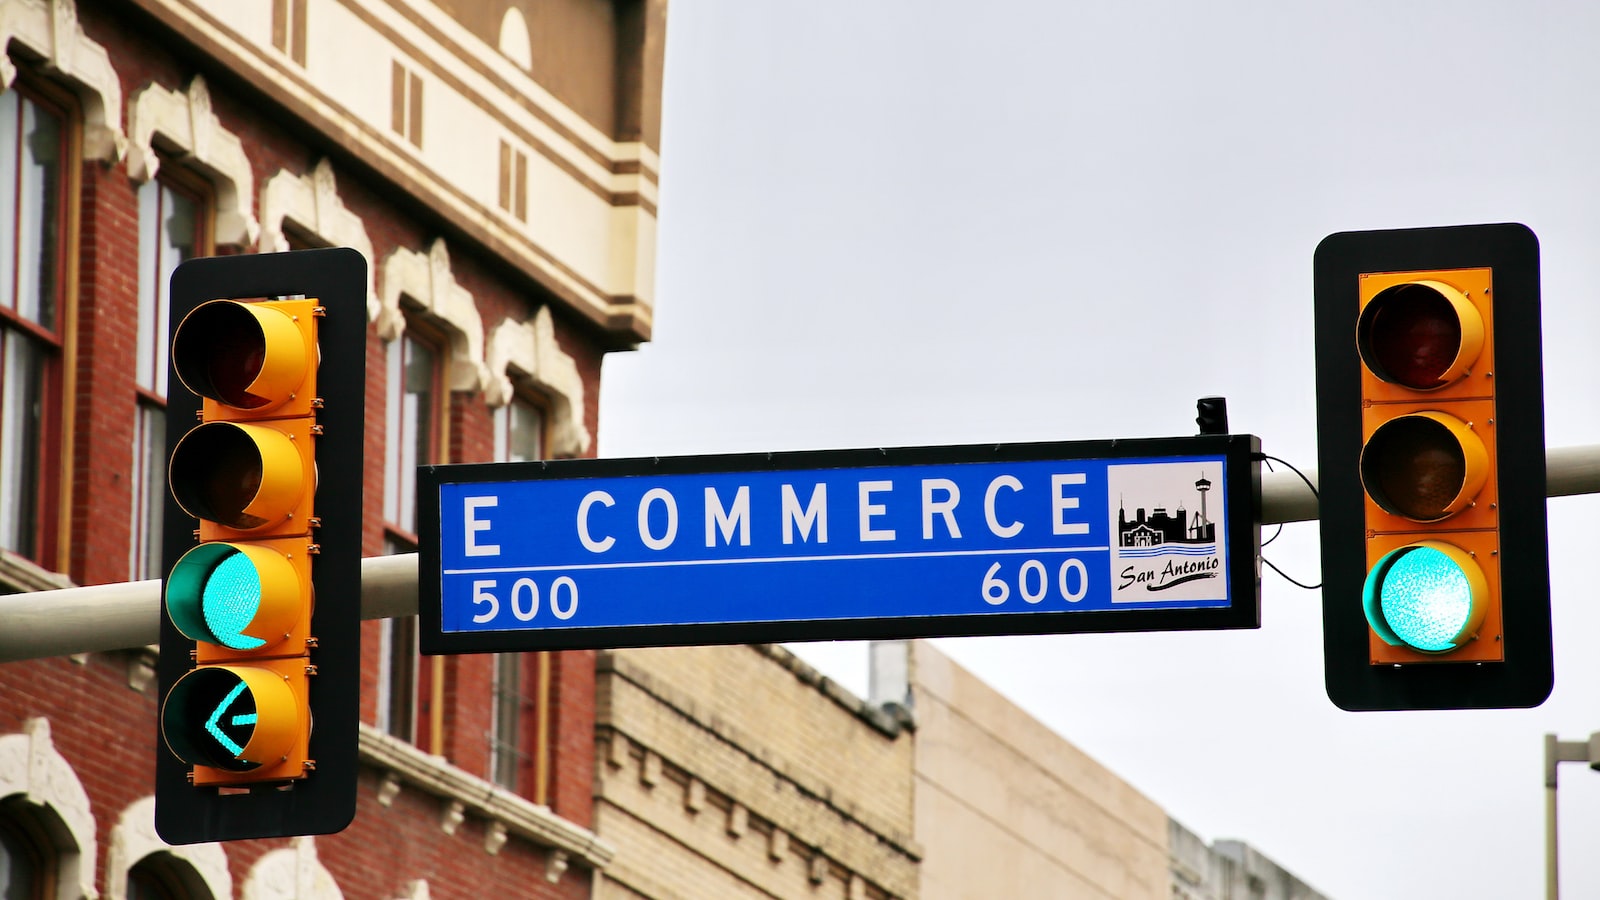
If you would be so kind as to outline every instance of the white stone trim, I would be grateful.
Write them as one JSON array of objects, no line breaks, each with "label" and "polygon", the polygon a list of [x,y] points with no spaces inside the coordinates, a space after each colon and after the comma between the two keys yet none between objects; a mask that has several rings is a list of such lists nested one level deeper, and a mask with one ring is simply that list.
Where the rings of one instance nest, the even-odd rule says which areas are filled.
[{"label": "white stone trim", "polygon": [[429,885],[427,879],[418,879],[411,882],[408,887],[406,893],[399,897],[395,900],[431,900]]},{"label": "white stone trim", "polygon": [[289,846],[268,852],[254,864],[243,886],[240,900],[343,900],[343,894],[334,878],[318,859],[313,837],[293,837]]},{"label": "white stone trim", "polygon": [[181,846],[168,845],[156,832],[154,815],[155,799],[153,795],[136,800],[124,809],[111,833],[107,861],[107,889],[104,900],[125,900],[128,871],[150,854],[165,853],[179,860],[192,869],[213,900],[232,900],[233,884],[225,851],[220,843],[212,842]]},{"label": "white stone trim", "polygon": [[42,808],[51,819],[42,823],[50,833],[59,863],[57,897],[61,900],[97,900],[96,879],[97,847],[95,824],[87,793],[70,765],[53,746],[48,719],[35,717],[25,721],[23,733],[0,736],[0,798],[19,794],[29,803]]},{"label": "white stone trim", "polygon": [[291,249],[284,231],[285,223],[291,223],[329,245],[350,247],[360,252],[367,261],[367,301],[369,321],[377,320],[381,307],[375,288],[375,271],[373,246],[361,218],[347,208],[339,194],[331,161],[323,157],[307,175],[299,176],[283,169],[267,180],[262,189],[260,252],[281,252]]},{"label": "white stone trim", "polygon": [[574,358],[561,349],[555,337],[552,313],[547,306],[540,308],[530,322],[504,320],[491,331],[488,342],[487,361],[490,377],[486,392],[486,401],[490,407],[500,407],[510,403],[515,395],[513,376],[525,378],[550,400],[549,456],[556,458],[576,457],[588,452],[592,438],[584,421],[585,399],[584,383]]},{"label": "white stone trim", "polygon": [[45,58],[47,70],[64,76],[81,101],[84,118],[83,150],[85,158],[110,163],[123,159],[129,142],[120,127],[123,113],[120,81],[104,47],[86,36],[79,23],[74,0],[4,0],[0,5],[0,90],[14,85],[18,70],[7,52],[10,42],[15,41]]},{"label": "white stone trim", "polygon": [[407,787],[441,799],[444,808],[460,802],[465,815],[487,821],[485,850],[491,852],[487,836],[494,833],[493,825],[499,823],[507,836],[518,836],[535,844],[567,855],[595,872],[606,868],[617,851],[593,832],[554,814],[548,806],[538,805],[421,750],[366,723],[360,723],[359,744],[362,763],[399,776]]},{"label": "white stone trim", "polygon": [[447,385],[450,390],[481,392],[489,382],[489,370],[484,361],[482,320],[471,293],[456,282],[451,269],[448,250],[443,238],[437,238],[425,254],[399,247],[389,255],[383,264],[384,284],[380,297],[381,309],[376,319],[379,335],[386,341],[394,341],[404,332],[405,320],[401,308],[402,294],[417,303],[436,320],[445,325],[450,341]]},{"label": "white stone trim", "polygon": [[175,151],[182,162],[205,175],[216,187],[216,212],[215,237],[218,244],[243,248],[255,243],[260,227],[253,213],[254,195],[253,173],[241,140],[222,126],[214,111],[203,76],[195,75],[186,92],[171,91],[154,82],[136,90],[130,100],[128,174],[133,181],[141,183],[155,177],[161,162],[154,149],[158,135],[165,149]]}]

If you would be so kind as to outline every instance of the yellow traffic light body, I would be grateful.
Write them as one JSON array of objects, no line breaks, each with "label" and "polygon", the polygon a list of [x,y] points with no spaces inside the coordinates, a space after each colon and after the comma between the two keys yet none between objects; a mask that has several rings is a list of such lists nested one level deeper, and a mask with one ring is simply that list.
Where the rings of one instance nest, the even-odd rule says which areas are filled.
[{"label": "yellow traffic light body", "polygon": [[157,676],[162,696],[155,764],[155,829],[166,842],[180,844],[336,833],[348,826],[355,814],[359,776],[360,620],[366,357],[371,336],[367,315],[368,267],[363,255],[349,247],[189,259],[174,268],[168,290],[172,378],[165,439],[170,487],[161,531],[165,579]]},{"label": "yellow traffic light body", "polygon": [[202,398],[199,424],[177,441],[171,456],[168,481],[179,508],[198,519],[198,545],[183,555],[168,574],[165,601],[169,618],[182,634],[195,641],[194,668],[177,681],[163,702],[162,725],[167,744],[190,768],[193,785],[231,787],[304,779],[316,765],[309,755],[312,634],[316,468],[317,410],[317,319],[323,314],[315,300],[289,300],[212,300],[196,306],[176,327],[172,343],[172,362],[182,384]]},{"label": "yellow traffic light body", "polygon": [[1545,465],[1539,245],[1537,236],[1519,223],[1335,232],[1319,243],[1313,258],[1319,506],[1325,686],[1332,703],[1348,711],[1532,707],[1549,697],[1554,679]]},{"label": "yellow traffic light body", "polygon": [[[1500,598],[1493,334],[1483,323],[1494,321],[1492,269],[1473,269],[1361,273],[1356,341],[1361,355],[1362,441],[1360,476],[1364,492],[1368,583],[1364,598],[1372,665],[1401,665],[1436,662],[1497,662],[1504,659]],[[1384,596],[1397,560],[1414,549],[1422,550],[1464,600],[1452,612],[1457,624],[1432,627],[1433,641],[1412,643],[1384,618]],[[1452,634],[1437,638],[1440,627]]]}]

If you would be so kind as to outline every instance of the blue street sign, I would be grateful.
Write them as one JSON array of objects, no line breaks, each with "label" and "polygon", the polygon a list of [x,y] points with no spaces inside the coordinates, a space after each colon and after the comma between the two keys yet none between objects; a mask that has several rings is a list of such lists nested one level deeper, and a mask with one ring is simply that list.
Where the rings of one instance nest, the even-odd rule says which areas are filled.
[{"label": "blue street sign", "polygon": [[1257,475],[1249,436],[1207,436],[1167,440],[613,461],[595,460],[425,468],[419,471],[425,652],[950,634],[1257,626]]}]

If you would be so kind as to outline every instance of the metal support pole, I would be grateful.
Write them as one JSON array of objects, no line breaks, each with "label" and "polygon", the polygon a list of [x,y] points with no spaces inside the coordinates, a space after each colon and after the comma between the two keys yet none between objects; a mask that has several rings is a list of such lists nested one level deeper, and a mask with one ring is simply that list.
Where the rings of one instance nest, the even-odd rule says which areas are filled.
[{"label": "metal support pole", "polygon": [[1592,768],[1600,768],[1600,732],[1596,732],[1586,741],[1559,741],[1556,735],[1547,733],[1544,737],[1544,761],[1546,848],[1545,859],[1547,900],[1559,900],[1558,832],[1557,825],[1557,771],[1559,762],[1588,762]]},{"label": "metal support pole", "polygon": [[[138,647],[156,643],[159,638],[160,581],[152,580],[6,595],[0,595],[0,662]],[[363,559],[362,564],[361,617],[369,619],[414,615],[417,611],[417,559],[415,553]],[[1547,450],[1547,497],[1600,492],[1600,444]],[[1261,524],[1276,524],[1317,519],[1317,499],[1299,475],[1286,471],[1263,473]],[[1315,469],[1303,469],[1307,477],[1315,484]]]},{"label": "metal support pole", "polygon": [[[159,642],[161,580],[147,580],[0,596],[0,662],[133,648]],[[362,559],[360,607],[362,619],[393,618],[417,614],[417,558],[415,553]]]}]

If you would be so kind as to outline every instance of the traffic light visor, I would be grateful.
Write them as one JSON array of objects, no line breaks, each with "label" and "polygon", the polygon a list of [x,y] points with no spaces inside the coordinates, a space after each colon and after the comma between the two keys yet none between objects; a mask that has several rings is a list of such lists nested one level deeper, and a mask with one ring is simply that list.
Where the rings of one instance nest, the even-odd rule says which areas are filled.
[{"label": "traffic light visor", "polygon": [[1482,489],[1487,479],[1489,460],[1485,445],[1468,424],[1450,414],[1434,411],[1422,411],[1393,418],[1376,428],[1362,449],[1359,474],[1367,494],[1386,512],[1420,522],[1438,521],[1465,509]]},{"label": "traffic light visor", "polygon": [[168,480],[177,503],[190,515],[238,530],[254,530],[285,520],[301,500],[308,477],[304,460],[290,435],[272,426],[221,422],[211,422],[200,425],[182,437],[171,456]]},{"label": "traffic light visor", "polygon": [[1476,307],[1458,290],[1439,281],[1421,280],[1394,285],[1377,293],[1362,309],[1357,325],[1357,342],[1361,358],[1368,369],[1381,380],[1416,390],[1436,390],[1464,376],[1482,352],[1484,341],[1484,322]]},{"label": "traffic light visor", "polygon": [[175,333],[171,355],[180,380],[194,393],[234,408],[249,410],[263,410],[280,405],[298,394],[315,357],[294,315],[269,302],[244,303],[230,300],[214,300],[199,305],[183,319]]},{"label": "traffic light visor", "polygon": [[265,667],[241,665],[237,666],[203,666],[193,670],[177,681],[164,702],[161,713],[162,735],[173,753],[188,764],[241,772],[280,761],[288,752],[302,726],[299,700],[281,673]]},{"label": "traffic light visor", "polygon": [[1471,556],[1459,548],[1441,541],[1422,541],[1396,549],[1383,557],[1369,573],[1363,589],[1363,605],[1368,622],[1381,639],[1390,645],[1405,646],[1426,653],[1446,653],[1475,636],[1485,616],[1488,588],[1484,573]]},{"label": "traffic light visor", "polygon": [[256,650],[284,640],[299,622],[309,586],[287,557],[268,546],[209,541],[192,549],[178,560],[167,579],[166,605],[173,622],[184,635],[193,640],[220,645],[237,650]]}]

